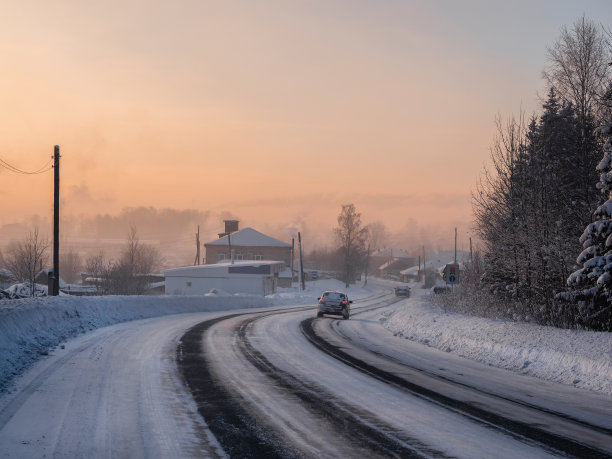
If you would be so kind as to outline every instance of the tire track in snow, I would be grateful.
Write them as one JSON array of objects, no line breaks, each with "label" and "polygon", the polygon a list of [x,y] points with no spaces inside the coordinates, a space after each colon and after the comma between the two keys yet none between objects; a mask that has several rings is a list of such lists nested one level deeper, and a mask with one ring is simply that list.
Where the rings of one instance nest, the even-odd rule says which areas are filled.
[{"label": "tire track in snow", "polygon": [[[265,421],[254,416],[244,405],[239,397],[216,377],[207,358],[207,351],[202,344],[204,335],[224,320],[237,319],[237,314],[200,323],[188,331],[181,340],[177,353],[177,358],[183,378],[195,398],[200,413],[213,433],[227,453],[233,457],[306,457],[314,455],[285,442],[280,434],[264,425]],[[335,401],[326,393],[324,388],[309,384],[276,367],[250,344],[248,337],[248,331],[258,319],[274,314],[295,312],[296,308],[287,311],[250,315],[233,326],[234,341],[239,350],[254,367],[268,378],[280,396],[298,399],[308,412],[325,423],[332,432],[325,432],[333,437],[345,438],[349,448],[372,457],[444,457],[443,453],[433,449],[402,432],[395,432],[372,414],[360,411],[358,407]]]},{"label": "tire track in snow", "polygon": [[[431,401],[493,429],[504,432],[519,440],[529,444],[538,444],[550,452],[577,457],[593,458],[600,457],[610,457],[610,452],[549,432],[529,424],[502,416],[475,405],[450,397],[408,380],[392,372],[381,369],[343,350],[355,346],[352,342],[347,340],[342,344],[330,342],[318,334],[315,328],[316,318],[310,318],[303,321],[300,326],[302,333],[317,348],[351,367],[389,384],[407,391],[411,394]],[[403,365],[386,356],[366,349],[360,348],[382,360],[391,361],[398,365]],[[548,410],[522,404],[526,407],[548,415],[556,415]],[[480,392],[479,390],[455,382],[451,380],[446,380],[448,384],[460,385],[468,389]],[[598,428],[591,429],[600,434],[609,435],[608,429]],[[583,427],[592,428],[587,423],[575,422]],[[426,375],[431,378],[441,379],[438,375]],[[575,421],[564,416],[564,420]],[[425,374],[421,369],[413,369]],[[513,404],[513,400],[503,399]],[[495,395],[487,394],[485,395],[496,397]]]}]

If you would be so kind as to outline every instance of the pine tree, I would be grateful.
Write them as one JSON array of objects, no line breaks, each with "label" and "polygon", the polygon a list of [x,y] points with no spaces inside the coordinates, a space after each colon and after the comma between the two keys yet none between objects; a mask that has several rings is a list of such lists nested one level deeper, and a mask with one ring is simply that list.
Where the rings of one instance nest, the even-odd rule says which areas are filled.
[{"label": "pine tree", "polygon": [[584,249],[578,257],[576,262],[583,266],[569,276],[567,283],[571,290],[557,295],[558,299],[568,300],[577,303],[580,322],[586,327],[597,330],[612,331],[612,123],[598,127],[595,132],[606,137],[606,141],[603,148],[604,156],[596,168],[600,173],[600,180],[596,186],[602,193],[606,201],[598,207],[594,213],[594,221],[586,227],[580,239]]}]

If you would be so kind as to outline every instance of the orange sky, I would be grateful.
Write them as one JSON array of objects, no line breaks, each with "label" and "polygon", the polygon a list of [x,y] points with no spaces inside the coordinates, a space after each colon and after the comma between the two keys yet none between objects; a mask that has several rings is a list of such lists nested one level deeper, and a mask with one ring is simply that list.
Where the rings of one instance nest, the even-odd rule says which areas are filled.
[{"label": "orange sky", "polygon": [[[0,158],[24,170],[36,170],[47,161],[57,143],[61,148],[62,213],[69,214],[116,213],[128,206],[191,208],[229,214],[251,226],[287,225],[307,219],[323,232],[333,228],[342,203],[354,202],[365,223],[380,220],[396,232],[411,222],[448,227],[460,225],[467,232],[471,218],[470,194],[488,157],[496,113],[504,116],[538,109],[547,46],[554,42],[562,25],[569,25],[582,15],[604,22],[612,17],[612,9],[608,1],[566,2],[517,2],[507,11],[507,2],[347,1],[264,1],[260,2],[164,1],[26,1],[3,5],[0,17]],[[51,212],[52,173],[28,177],[0,169],[0,225]]]}]

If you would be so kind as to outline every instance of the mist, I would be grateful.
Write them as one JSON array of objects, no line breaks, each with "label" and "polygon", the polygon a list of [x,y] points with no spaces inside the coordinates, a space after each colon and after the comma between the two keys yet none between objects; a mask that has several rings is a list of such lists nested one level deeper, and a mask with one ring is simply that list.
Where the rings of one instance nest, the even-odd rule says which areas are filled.
[{"label": "mist", "polygon": [[[298,215],[292,215],[288,208],[285,212],[276,208],[276,216],[257,218],[238,212],[164,208],[140,206],[125,208],[117,213],[103,213],[91,215],[67,215],[60,218],[60,251],[72,250],[84,258],[102,253],[109,258],[118,256],[131,229],[135,227],[139,240],[157,248],[164,259],[163,269],[194,264],[196,251],[196,234],[199,228],[203,256],[205,243],[217,239],[219,233],[224,232],[224,219],[238,219],[240,228],[251,227],[270,236],[289,243],[301,233],[305,257],[314,250],[337,247],[333,232],[340,209],[329,208],[323,213],[321,207],[304,210]],[[423,224],[413,217],[398,217],[389,222],[378,219],[369,218],[367,211],[361,212],[362,224],[379,223],[385,226],[386,237],[379,248],[398,248],[414,254],[415,258],[425,250],[429,253],[452,249],[454,242],[454,230],[452,226],[431,223]],[[20,221],[0,226],[0,252],[12,241],[21,240],[24,236],[38,227],[42,238],[52,241],[52,216],[33,215]],[[459,250],[469,246],[469,222],[464,221],[457,224],[459,228]]]}]

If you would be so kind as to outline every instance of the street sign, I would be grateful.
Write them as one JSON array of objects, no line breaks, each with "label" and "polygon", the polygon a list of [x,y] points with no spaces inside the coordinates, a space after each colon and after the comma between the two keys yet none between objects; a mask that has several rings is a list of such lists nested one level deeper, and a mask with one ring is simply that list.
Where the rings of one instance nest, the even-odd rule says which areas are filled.
[{"label": "street sign", "polygon": [[444,280],[449,284],[459,284],[459,264],[450,263],[445,266],[444,273]]}]

